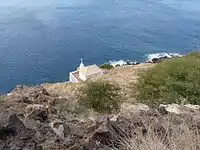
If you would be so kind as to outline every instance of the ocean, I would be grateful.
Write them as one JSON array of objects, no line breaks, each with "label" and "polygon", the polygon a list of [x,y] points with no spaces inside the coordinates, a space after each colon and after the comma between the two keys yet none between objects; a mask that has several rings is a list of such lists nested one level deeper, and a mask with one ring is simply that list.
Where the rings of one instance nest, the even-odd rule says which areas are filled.
[{"label": "ocean", "polygon": [[167,53],[174,53],[185,54],[193,50],[200,48],[200,5],[199,0],[41,0],[6,0],[6,2],[0,1],[0,94],[11,91],[17,85],[22,84],[29,85],[33,85],[50,82],[60,82],[68,80],[68,73],[76,69],[80,63],[80,59],[83,58],[85,64],[100,64],[111,61],[115,62],[119,60],[144,61],[150,56],[164,52]]}]

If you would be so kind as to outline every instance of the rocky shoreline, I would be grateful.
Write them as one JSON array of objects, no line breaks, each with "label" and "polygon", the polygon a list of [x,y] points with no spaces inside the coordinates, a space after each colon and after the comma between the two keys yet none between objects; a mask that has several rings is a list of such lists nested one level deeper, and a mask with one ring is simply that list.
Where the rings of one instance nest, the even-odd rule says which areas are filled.
[{"label": "rocky shoreline", "polygon": [[126,66],[137,65],[143,63],[159,63],[167,59],[170,59],[183,57],[183,55],[176,53],[154,53],[156,54],[151,54],[149,55],[147,60],[143,62],[134,61],[126,60],[113,61],[109,61],[108,65],[109,64],[113,66],[113,67]]}]

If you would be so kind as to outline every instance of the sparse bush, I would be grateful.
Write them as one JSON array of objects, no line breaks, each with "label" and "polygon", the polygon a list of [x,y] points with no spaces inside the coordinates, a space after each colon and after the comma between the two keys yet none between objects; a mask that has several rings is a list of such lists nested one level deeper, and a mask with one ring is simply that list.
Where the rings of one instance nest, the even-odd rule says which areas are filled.
[{"label": "sparse bush", "polygon": [[122,97],[120,89],[118,85],[110,83],[110,82],[102,80],[97,80],[99,81],[91,81],[87,83],[86,84],[86,85],[81,88],[79,94],[79,103],[82,104],[88,108],[94,109],[96,111],[102,113],[110,113],[116,111],[118,111],[120,107],[120,103],[122,99]]},{"label": "sparse bush", "polygon": [[158,105],[161,103],[180,103],[183,101],[193,104],[200,104],[200,53],[192,53],[187,56],[180,58],[175,59],[167,60],[144,72],[140,74],[140,77],[137,83],[132,86],[137,100],[140,102],[145,103],[152,106]]},{"label": "sparse bush", "polygon": [[115,68],[110,64],[102,64],[100,67],[100,68],[105,69],[110,69]]},{"label": "sparse bush", "polygon": [[88,111],[83,105],[79,105],[78,101],[76,99],[70,98],[67,99],[63,98],[64,99],[60,99],[56,101],[55,105],[55,109],[56,109],[58,114],[60,115],[67,116],[69,114],[84,115],[87,113],[88,113]]}]

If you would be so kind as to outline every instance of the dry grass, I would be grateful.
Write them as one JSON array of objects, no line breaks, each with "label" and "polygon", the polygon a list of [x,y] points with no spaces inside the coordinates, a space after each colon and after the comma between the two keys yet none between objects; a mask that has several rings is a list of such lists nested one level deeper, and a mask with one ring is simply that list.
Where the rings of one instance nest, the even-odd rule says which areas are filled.
[{"label": "dry grass", "polygon": [[138,78],[138,72],[142,71],[140,70],[145,70],[149,68],[154,66],[156,64],[141,63],[143,64],[140,64],[132,66],[127,66],[117,67],[113,69],[107,70],[105,76],[104,74],[103,78],[109,80],[109,81],[113,81],[117,83],[123,87],[125,87],[131,82],[136,82]]},{"label": "dry grass", "polygon": [[192,127],[191,123],[185,123],[173,125],[173,123],[172,122],[168,122],[168,123],[165,134],[160,135],[159,133],[155,131],[155,127],[153,124],[149,125],[146,125],[147,133],[145,133],[145,135],[143,130],[138,129],[134,131],[135,135],[131,135],[133,136],[131,138],[127,136],[124,134],[125,138],[122,138],[122,137],[115,134],[119,140],[120,146],[116,148],[115,146],[112,150],[200,150],[200,133],[199,129],[194,128],[190,128]]},{"label": "dry grass", "polygon": [[78,91],[78,88],[83,84],[77,83],[72,83],[65,82],[61,83],[51,83],[53,84],[49,83],[44,84],[40,85],[43,86],[47,91],[49,93],[52,95],[57,96],[67,97],[71,96],[75,96],[77,91]]},{"label": "dry grass", "polygon": [[[199,139],[200,141],[200,136],[195,133],[197,132],[192,131],[186,126],[184,127],[182,127],[174,128],[174,131],[172,135],[166,135],[166,137],[162,138],[161,138],[155,134],[152,130],[149,131],[147,135],[143,136],[141,132],[137,134],[137,136],[133,138],[128,138],[124,140],[121,141],[122,146],[118,149],[123,150],[121,149],[128,150],[199,150],[200,148],[200,144]],[[168,143],[164,143],[167,139]]]},{"label": "dry grass", "polygon": [[[145,70],[155,65],[156,64],[152,64],[145,63],[141,64],[132,66],[127,66],[117,67],[109,70],[105,70],[106,73],[100,78],[102,78],[105,80],[106,80],[117,83],[121,88],[123,93],[124,92],[125,94],[127,99],[129,99],[130,88],[128,87],[130,82],[136,82],[138,78],[138,72],[142,71],[140,70]],[[51,95],[67,97],[70,96],[74,96],[76,95],[76,91],[78,91],[78,88],[83,84],[77,83],[72,83],[65,82],[61,83],[55,83],[49,84],[51,83],[43,84],[42,85]],[[98,78],[99,80],[99,77]]]}]

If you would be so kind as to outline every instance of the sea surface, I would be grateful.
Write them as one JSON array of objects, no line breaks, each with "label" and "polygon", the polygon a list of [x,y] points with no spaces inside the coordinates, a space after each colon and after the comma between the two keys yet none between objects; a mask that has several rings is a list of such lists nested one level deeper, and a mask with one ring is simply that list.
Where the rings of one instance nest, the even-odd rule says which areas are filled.
[{"label": "sea surface", "polygon": [[48,82],[60,82],[68,80],[68,72],[75,70],[78,66],[82,57],[85,64],[101,64],[105,62],[122,60],[145,61],[150,54],[166,52],[185,54],[193,50],[200,48],[200,4],[199,0],[0,0],[0,93],[4,93],[9,91],[19,84],[33,85]]}]

